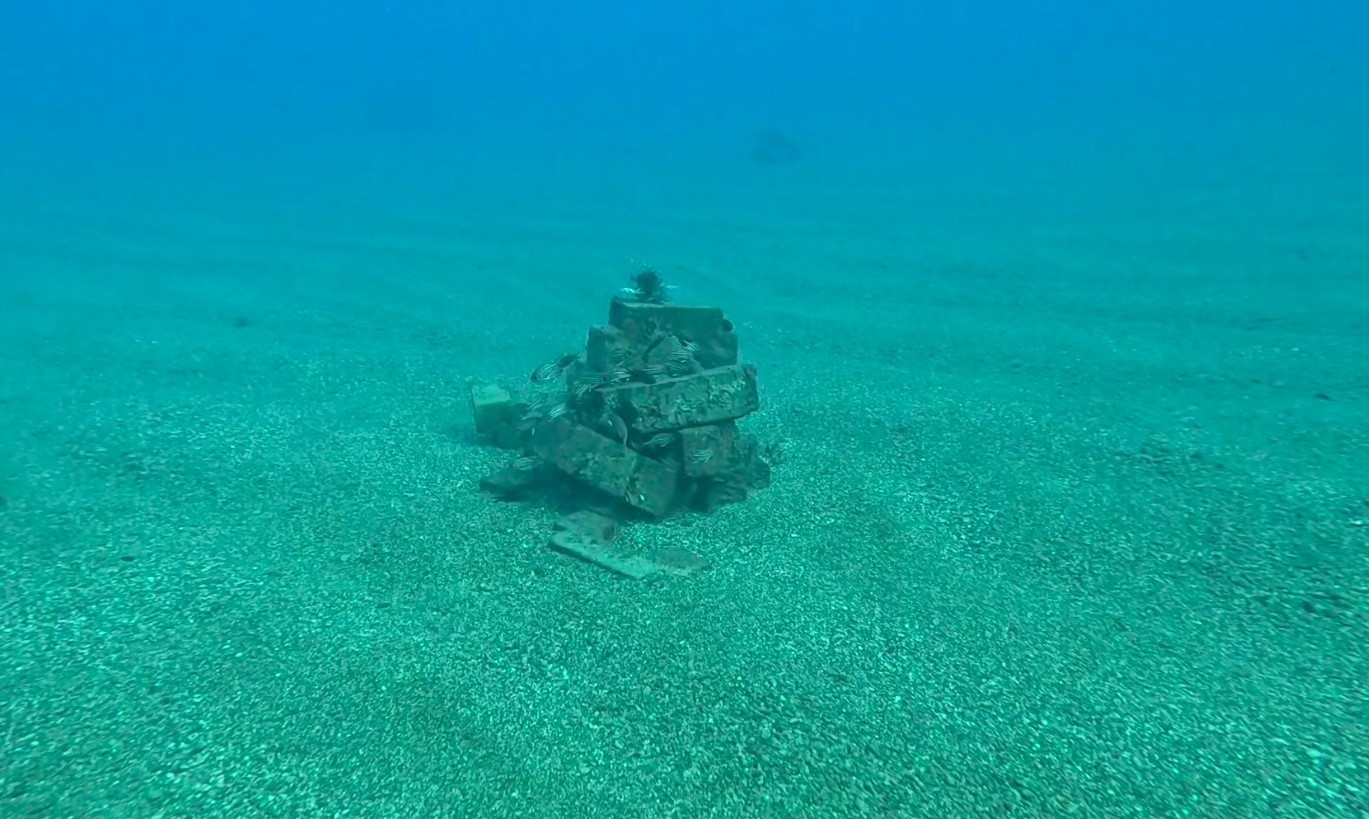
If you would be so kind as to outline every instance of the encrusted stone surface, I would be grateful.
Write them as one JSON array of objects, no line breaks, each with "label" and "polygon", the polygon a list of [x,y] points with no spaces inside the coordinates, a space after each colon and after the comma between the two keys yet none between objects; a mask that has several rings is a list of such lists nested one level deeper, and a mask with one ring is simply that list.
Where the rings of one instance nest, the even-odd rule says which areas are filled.
[{"label": "encrusted stone surface", "polygon": [[739,438],[735,424],[729,421],[713,425],[686,428],[680,431],[682,464],[685,474],[692,478],[711,476],[736,469]]},{"label": "encrusted stone surface", "polygon": [[747,365],[734,365],[649,384],[632,383],[603,390],[604,397],[624,418],[630,430],[639,434],[676,430],[739,418],[757,410],[759,406],[755,369]]},{"label": "encrusted stone surface", "polygon": [[521,444],[521,437],[517,427],[518,420],[527,408],[526,403],[516,400],[510,391],[496,384],[480,384],[470,388],[470,404],[477,433],[489,443],[502,448],[515,449]]},{"label": "encrusted stone surface", "polygon": [[546,463],[587,484],[647,514],[658,517],[669,514],[679,503],[679,475],[664,464],[648,458],[592,429],[563,420],[541,425],[533,438],[533,448]]},{"label": "encrusted stone surface", "polygon": [[733,331],[733,327],[719,307],[700,307],[632,301],[616,298],[611,301],[609,323],[615,327],[648,339],[657,332],[679,336],[703,346],[704,341],[720,333]]},{"label": "encrusted stone surface", "polygon": [[616,298],[611,302],[609,326],[620,330],[620,338],[635,345],[638,351],[649,351],[654,340],[663,335],[693,344],[697,348],[696,359],[699,367],[707,369],[738,364],[739,345],[734,326],[717,307],[698,307],[640,302]]},{"label": "encrusted stone surface", "polygon": [[639,369],[654,365],[668,364],[671,345],[632,333],[610,325],[592,327],[588,334],[586,346],[585,365],[591,372],[606,373],[618,368]]},{"label": "encrusted stone surface", "polygon": [[470,388],[470,399],[473,416],[477,432],[483,435],[493,434],[499,426],[510,423],[516,420],[514,399],[510,391],[496,384],[479,384]]}]

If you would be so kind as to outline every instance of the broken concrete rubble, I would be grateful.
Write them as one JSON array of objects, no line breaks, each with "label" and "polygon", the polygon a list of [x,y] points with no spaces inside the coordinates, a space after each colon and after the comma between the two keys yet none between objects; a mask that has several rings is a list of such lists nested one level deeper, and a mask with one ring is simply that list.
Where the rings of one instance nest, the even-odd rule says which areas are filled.
[{"label": "broken concrete rubble", "polygon": [[[664,302],[665,287],[656,272],[645,269],[634,277],[634,286],[610,301],[608,324],[590,328],[583,355],[565,354],[534,370],[533,385],[560,384],[521,403],[503,388],[485,386],[471,391],[477,430],[492,444],[521,451],[513,470],[536,473],[539,478],[521,478],[506,471],[482,482],[482,487],[499,497],[523,498],[540,483],[562,481],[580,489],[581,506],[611,509],[610,521],[638,518],[657,520],[690,509],[708,511],[720,504],[744,500],[750,492],[768,484],[770,471],[754,438],[740,433],[736,422],[760,408],[756,367],[741,362],[735,328],[720,308],[681,306]],[[611,539],[577,518],[557,528],[551,546],[629,577],[647,577],[652,560],[607,546]],[[684,563],[695,568],[708,563],[697,555]]]}]

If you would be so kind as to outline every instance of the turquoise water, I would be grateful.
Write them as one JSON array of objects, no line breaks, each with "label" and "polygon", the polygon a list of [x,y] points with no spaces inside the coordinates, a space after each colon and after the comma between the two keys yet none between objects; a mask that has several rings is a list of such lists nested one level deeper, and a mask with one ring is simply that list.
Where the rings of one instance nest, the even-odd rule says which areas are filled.
[{"label": "turquoise water", "polygon": [[[0,816],[1364,816],[1369,814],[1369,367],[1369,49],[1369,11],[1353,3],[909,8],[876,2],[643,7],[530,3],[487,9],[408,3],[37,5],[0,13]],[[679,303],[723,307],[759,380],[762,408],[739,424],[776,454],[771,483],[742,502],[653,522],[626,519],[615,544],[692,570],[630,581],[546,547],[560,510],[549,501],[497,502],[479,484],[513,457],[475,436],[467,390],[491,381],[525,391],[532,368],[581,345],[641,264],[659,268]]]}]

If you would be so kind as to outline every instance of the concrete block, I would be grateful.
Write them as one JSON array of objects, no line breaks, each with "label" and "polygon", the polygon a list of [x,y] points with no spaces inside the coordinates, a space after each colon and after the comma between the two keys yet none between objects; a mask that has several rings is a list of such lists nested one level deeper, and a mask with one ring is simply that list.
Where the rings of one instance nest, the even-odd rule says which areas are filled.
[{"label": "concrete block", "polygon": [[735,332],[727,331],[721,331],[698,343],[699,351],[696,358],[700,365],[705,369],[710,369],[734,365],[739,362],[739,341]]},{"label": "concrete block", "polygon": [[620,413],[633,433],[642,434],[675,430],[739,418],[757,410],[759,406],[755,369],[748,365],[733,365],[648,384],[634,383],[603,389],[604,399]]},{"label": "concrete block", "polygon": [[696,361],[700,368],[709,369],[738,364],[739,346],[734,327],[719,308],[648,303],[616,299],[611,303],[609,328],[617,330],[616,343],[646,354],[637,367],[665,362],[673,345],[660,346],[660,338],[671,337],[691,343],[697,348]]},{"label": "concrete block", "polygon": [[554,532],[550,540],[550,545],[553,549],[586,561],[619,575],[638,580],[646,579],[662,570],[659,565],[639,555],[619,552],[606,542],[586,533],[568,529]]},{"label": "concrete block", "polygon": [[660,332],[694,342],[703,348],[708,340],[722,333],[734,333],[733,326],[719,307],[700,307],[632,301],[614,297],[610,305],[609,323],[631,337],[648,338]]},{"label": "concrete block", "polygon": [[663,547],[644,553],[611,543],[620,530],[616,518],[590,510],[583,510],[562,517],[556,521],[549,545],[555,550],[570,555],[620,575],[635,579],[646,579],[660,574],[693,575],[711,568],[711,561],[699,554],[675,547]]},{"label": "concrete block", "polygon": [[648,458],[594,430],[564,420],[540,425],[533,437],[533,450],[548,464],[592,487],[651,516],[662,517],[674,511],[680,503],[680,476],[664,464]]},{"label": "concrete block", "polygon": [[691,478],[709,477],[736,470],[740,440],[735,424],[729,421],[713,425],[686,428],[680,431],[682,460],[684,473]]},{"label": "concrete block", "polygon": [[493,434],[499,426],[516,422],[515,407],[516,403],[510,391],[496,384],[480,384],[470,388],[470,403],[477,432],[483,435]]},{"label": "concrete block", "polygon": [[480,384],[472,387],[470,391],[471,410],[477,434],[493,445],[507,449],[517,449],[521,444],[521,435],[518,428],[519,419],[527,411],[527,403],[515,399],[510,391],[496,384]]},{"label": "concrete block", "polygon": [[664,365],[669,362],[671,346],[663,343],[664,336],[639,337],[611,325],[590,328],[586,345],[585,366],[589,371],[602,374],[621,367],[630,370],[643,369],[652,365]]}]

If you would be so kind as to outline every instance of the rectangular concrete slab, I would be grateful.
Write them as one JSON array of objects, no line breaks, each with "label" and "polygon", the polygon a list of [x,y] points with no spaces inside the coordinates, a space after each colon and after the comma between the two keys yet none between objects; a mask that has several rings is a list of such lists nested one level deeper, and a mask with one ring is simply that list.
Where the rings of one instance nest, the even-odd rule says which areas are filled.
[{"label": "rectangular concrete slab", "polygon": [[678,500],[680,475],[664,464],[646,457],[592,429],[566,421],[540,425],[533,439],[533,450],[546,462],[563,472],[654,517],[662,517],[675,510]]},{"label": "rectangular concrete slab", "polygon": [[748,365],[733,365],[649,384],[633,383],[603,390],[605,399],[618,409],[632,431],[640,434],[675,430],[739,418],[760,409],[755,369]]},{"label": "rectangular concrete slab", "polygon": [[661,571],[661,567],[649,560],[638,555],[620,553],[607,543],[582,532],[566,529],[554,533],[550,540],[550,546],[555,550],[581,559],[619,575],[638,580],[645,579]]}]

